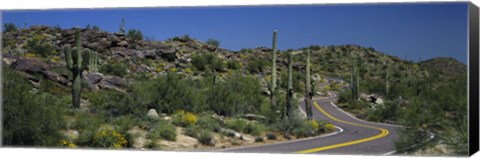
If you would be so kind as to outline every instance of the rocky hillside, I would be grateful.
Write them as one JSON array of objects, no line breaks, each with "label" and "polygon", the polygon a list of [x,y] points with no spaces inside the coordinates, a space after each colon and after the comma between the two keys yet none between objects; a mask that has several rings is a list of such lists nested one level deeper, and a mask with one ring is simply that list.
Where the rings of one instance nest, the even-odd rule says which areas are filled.
[{"label": "rocky hillside", "polygon": [[[95,29],[81,29],[81,42],[82,47],[98,52],[98,62],[100,74],[91,74],[89,70],[84,76],[92,88],[110,88],[120,90],[129,83],[142,78],[154,77],[169,70],[188,76],[196,76],[211,72],[211,66],[218,71],[221,76],[230,75],[237,72],[259,76],[262,80],[267,77],[270,72],[271,58],[271,49],[266,47],[260,47],[252,49],[243,49],[239,51],[233,51],[221,48],[216,45],[204,43],[188,36],[176,37],[163,41],[132,40],[121,33],[111,33]],[[4,55],[3,62],[15,69],[27,73],[32,81],[39,81],[34,76],[41,75],[61,85],[68,85],[68,74],[66,70],[64,56],[62,50],[65,45],[74,45],[75,28],[63,29],[57,27],[39,26],[33,26],[29,28],[15,30],[4,33],[2,51]],[[361,65],[360,70],[364,78],[376,80],[385,68],[396,70],[398,78],[412,72],[406,70],[414,70],[416,64],[403,61],[397,57],[386,55],[371,48],[366,48],[355,45],[342,45],[340,46],[313,46],[312,61],[312,70],[314,74],[344,77],[348,77],[353,62]],[[298,81],[301,82],[302,72],[305,66],[305,54],[299,54],[294,57],[294,69],[299,70],[296,76]],[[279,74],[285,73],[287,62],[285,52],[293,50],[285,50],[280,53],[277,59]],[[425,67],[438,67],[425,61]],[[208,56],[212,57],[201,58],[198,56]]]}]

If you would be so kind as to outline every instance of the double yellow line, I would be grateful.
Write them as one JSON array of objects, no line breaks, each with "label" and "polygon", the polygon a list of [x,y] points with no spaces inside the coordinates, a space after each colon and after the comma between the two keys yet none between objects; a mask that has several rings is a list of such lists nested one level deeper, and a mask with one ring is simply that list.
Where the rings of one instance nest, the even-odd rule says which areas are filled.
[{"label": "double yellow line", "polygon": [[321,151],[326,150],[343,147],[361,143],[370,141],[384,137],[388,135],[389,131],[386,129],[367,125],[355,123],[350,122],[338,119],[334,117],[328,113],[323,109],[315,102],[314,103],[315,107],[321,112],[328,117],[333,120],[347,124],[353,125],[356,126],[368,128],[380,130],[382,132],[379,134],[374,136],[361,139],[348,142],[325,146],[316,148],[304,150],[296,152],[297,153],[303,153],[301,154],[317,152]]}]

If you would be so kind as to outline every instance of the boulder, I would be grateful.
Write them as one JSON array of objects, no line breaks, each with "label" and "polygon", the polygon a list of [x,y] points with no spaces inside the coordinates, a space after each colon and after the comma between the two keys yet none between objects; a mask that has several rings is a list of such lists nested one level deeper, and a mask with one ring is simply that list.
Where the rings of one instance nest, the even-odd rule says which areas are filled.
[{"label": "boulder", "polygon": [[118,46],[123,47],[128,47],[128,45],[129,45],[127,41],[119,41],[121,42],[117,43]]},{"label": "boulder", "polygon": [[31,74],[32,73],[38,73],[42,71],[50,69],[49,65],[42,61],[37,59],[30,59],[19,57],[21,58],[17,58],[17,60],[9,66],[12,68],[19,71],[23,71]]},{"label": "boulder", "polygon": [[123,92],[125,91],[121,88],[125,88],[128,84],[128,82],[124,80],[124,79],[117,76],[104,76],[104,79],[100,81],[99,86],[100,88],[105,89],[111,89]]},{"label": "boulder", "polygon": [[239,140],[242,136],[241,134],[233,130],[229,129],[221,128],[220,130],[221,132],[226,134],[226,136],[234,138],[239,138]]},{"label": "boulder", "polygon": [[99,73],[88,73],[86,76],[86,81],[90,84],[98,84],[103,78],[104,77],[103,74]]},{"label": "boulder", "polygon": [[250,120],[261,120],[266,119],[266,117],[261,115],[251,114],[246,114],[242,116],[244,117],[243,118]]},{"label": "boulder", "polygon": [[158,118],[159,116],[155,109],[150,109],[147,113],[147,117],[150,118]]},{"label": "boulder", "polygon": [[57,83],[60,83],[62,85],[68,85],[69,81],[68,79],[61,75],[52,71],[46,70],[42,71],[41,72],[45,78],[46,78]]}]

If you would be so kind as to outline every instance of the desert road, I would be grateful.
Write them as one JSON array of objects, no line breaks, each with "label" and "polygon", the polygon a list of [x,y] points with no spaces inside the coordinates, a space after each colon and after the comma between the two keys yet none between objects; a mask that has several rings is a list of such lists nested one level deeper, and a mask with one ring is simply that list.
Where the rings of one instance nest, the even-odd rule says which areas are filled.
[{"label": "desert road", "polygon": [[[304,154],[311,153],[345,155],[386,155],[393,154],[395,151],[394,141],[397,137],[397,131],[400,127],[399,126],[379,123],[374,123],[361,120],[338,108],[334,103],[337,99],[337,94],[333,97],[321,99],[314,99],[313,112],[313,118],[328,121],[339,127],[335,133],[322,136],[271,144],[243,147],[233,148],[222,150],[222,152],[253,153],[300,153]],[[300,106],[305,112],[303,101]]]}]

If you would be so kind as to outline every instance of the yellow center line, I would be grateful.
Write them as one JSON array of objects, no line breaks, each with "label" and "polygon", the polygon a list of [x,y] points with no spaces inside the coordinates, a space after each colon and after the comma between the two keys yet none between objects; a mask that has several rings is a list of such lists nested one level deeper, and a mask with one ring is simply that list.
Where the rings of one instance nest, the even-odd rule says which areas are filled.
[{"label": "yellow center line", "polygon": [[368,128],[380,130],[382,132],[379,134],[374,136],[356,140],[342,143],[315,148],[304,150],[298,151],[295,153],[300,153],[304,154],[307,153],[311,153],[326,150],[343,147],[352,145],[366,142],[381,138],[387,136],[389,132],[387,129],[372,126],[361,124],[346,121],[338,119],[334,117],[328,113],[323,109],[315,102],[314,103],[315,107],[321,112],[328,117],[333,120],[347,124]]}]

